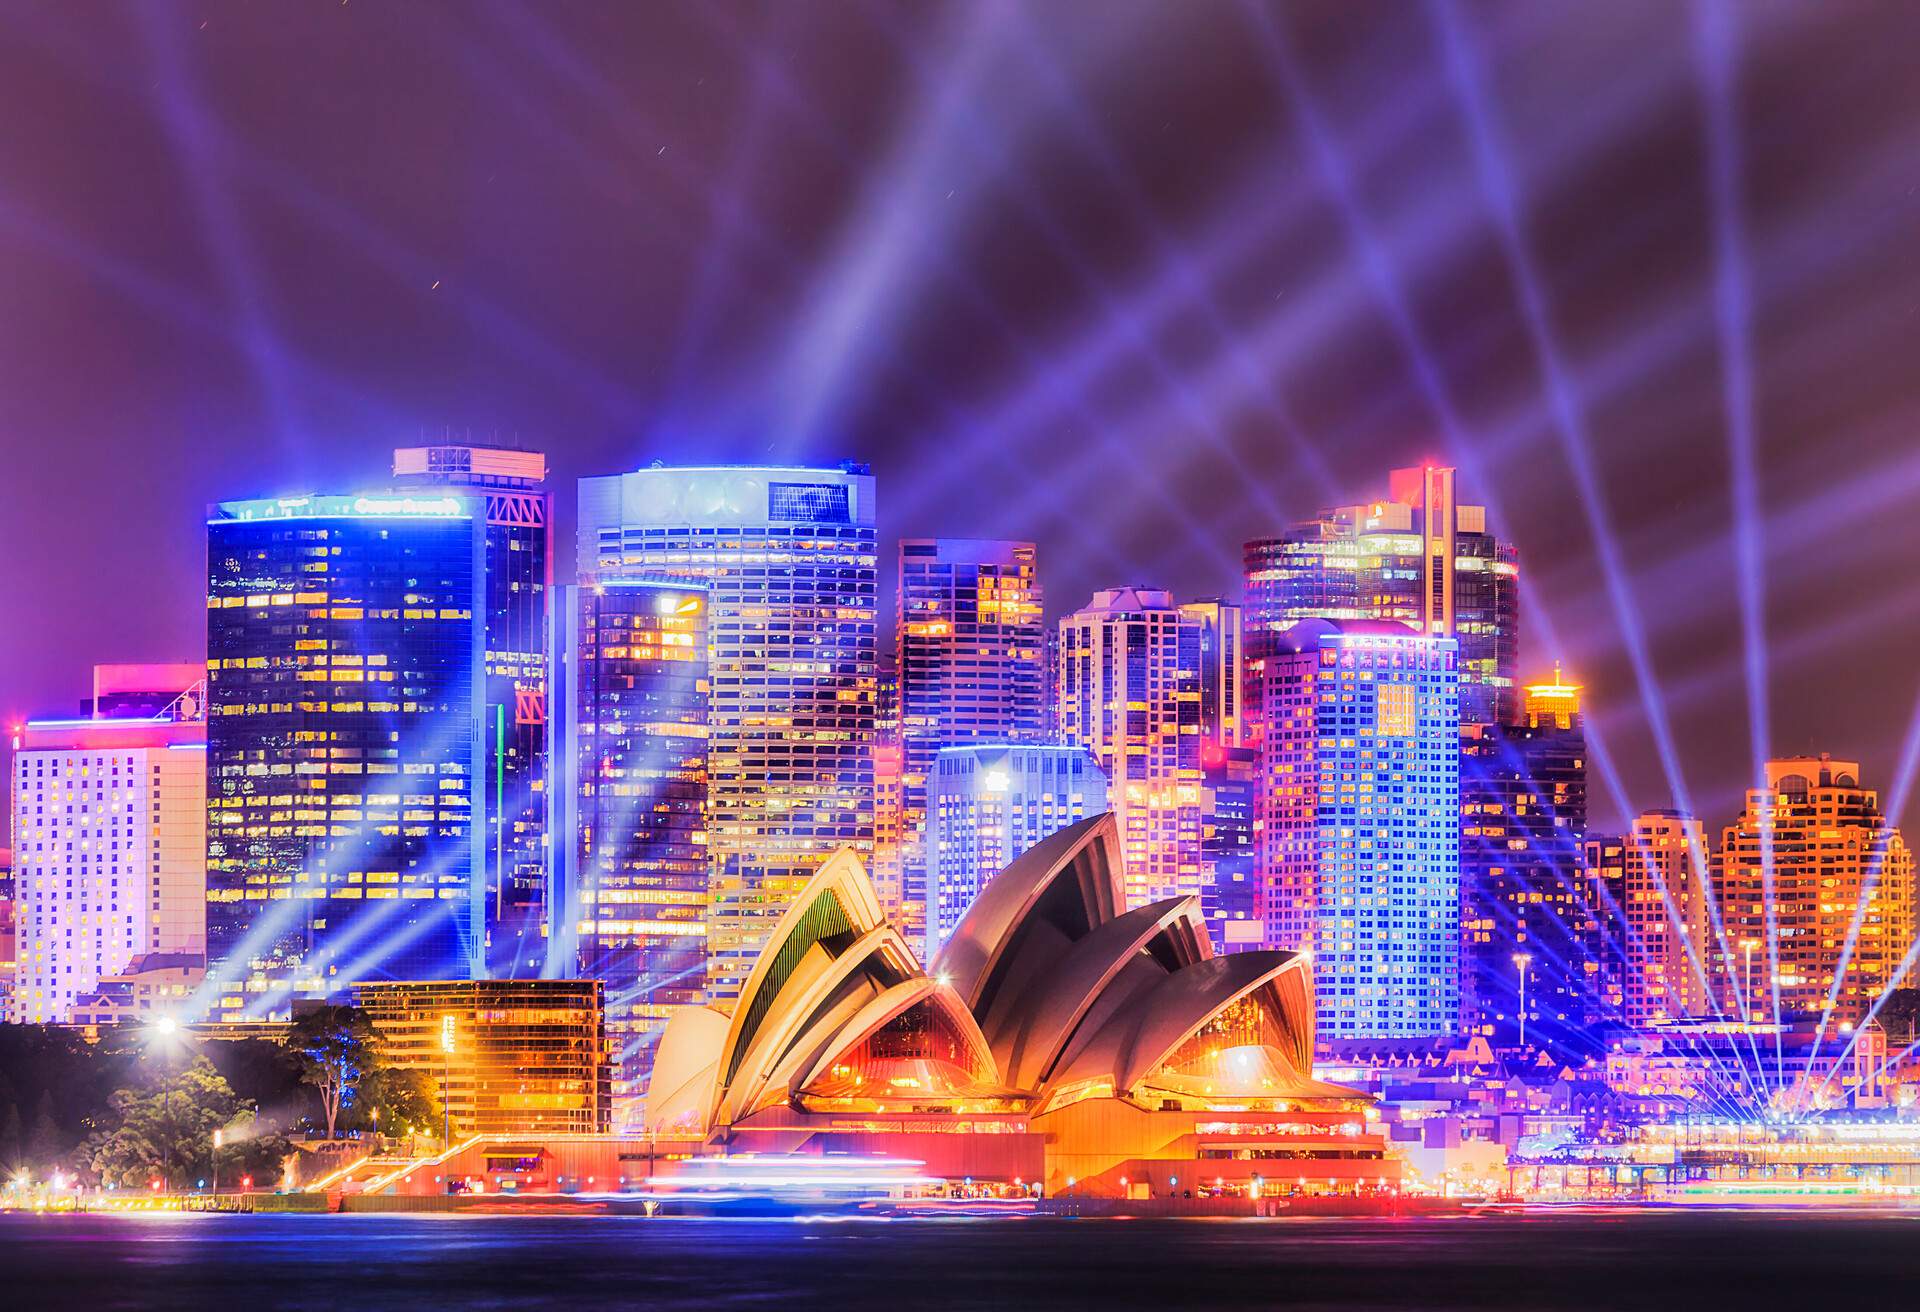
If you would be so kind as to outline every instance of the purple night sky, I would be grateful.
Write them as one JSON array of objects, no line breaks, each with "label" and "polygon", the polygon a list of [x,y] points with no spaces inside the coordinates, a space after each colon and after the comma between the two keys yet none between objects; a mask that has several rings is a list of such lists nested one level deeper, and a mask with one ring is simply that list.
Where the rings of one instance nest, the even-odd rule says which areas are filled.
[{"label": "purple night sky", "polygon": [[[662,460],[871,460],[884,533],[1035,537],[1052,613],[1124,581],[1234,594],[1242,539],[1382,487],[1390,465],[1447,459],[1519,548],[1533,604],[1523,616],[1524,669],[1544,674],[1558,656],[1582,683],[1631,808],[1673,804],[1650,708],[1661,708],[1691,800],[1717,838],[1753,768],[1748,672],[1765,669],[1772,749],[1863,757],[1868,784],[1891,789],[1920,689],[1920,382],[1913,342],[1920,291],[1920,9],[1904,4],[1457,3],[1244,5],[1195,0],[932,3],[95,3],[0,1],[0,439],[6,450],[0,710],[9,721],[83,697],[93,661],[197,658],[202,650],[202,507],[212,499],[376,484],[393,446],[447,433],[518,439],[551,455],[565,575],[574,478]],[[1595,772],[1595,823],[1615,823],[1620,802]]]}]

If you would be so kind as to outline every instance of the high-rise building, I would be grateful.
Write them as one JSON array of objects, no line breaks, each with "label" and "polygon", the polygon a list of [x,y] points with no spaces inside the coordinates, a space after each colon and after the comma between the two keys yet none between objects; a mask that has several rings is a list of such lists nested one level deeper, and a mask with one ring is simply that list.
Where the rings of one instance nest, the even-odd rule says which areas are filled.
[{"label": "high-rise building", "polygon": [[1258,947],[1264,937],[1256,903],[1258,847],[1256,818],[1259,776],[1257,751],[1241,745],[1246,735],[1245,667],[1240,607],[1215,599],[1181,604],[1181,611],[1200,625],[1199,685],[1202,750],[1201,826],[1202,910],[1216,954]]},{"label": "high-rise building", "polygon": [[466,496],[375,494],[226,502],[212,508],[208,523],[207,925],[210,992],[219,1015],[285,1013],[294,994],[314,998],[363,978],[448,979],[484,974],[487,841],[479,816],[481,779],[496,763],[485,732],[485,507]]},{"label": "high-rise building", "polygon": [[1915,864],[1901,833],[1880,811],[1878,793],[1862,785],[1859,763],[1823,755],[1772,760],[1766,764],[1766,787],[1748,790],[1743,815],[1725,829],[1715,864],[1716,884],[1726,937],[1728,1014],[1738,1017],[1743,996],[1751,1018],[1775,1019],[1776,1002],[1768,978],[1778,978],[1778,1011],[1784,1015],[1830,1015],[1834,1024],[1859,1024],[1883,992],[1908,984],[1902,966],[1915,934]]},{"label": "high-rise building", "polygon": [[1461,786],[1463,814],[1462,866],[1463,996],[1468,1032],[1483,1035],[1499,1047],[1519,1040],[1521,1002],[1524,997],[1526,1039],[1566,1057],[1595,1051],[1590,1017],[1603,966],[1591,951],[1597,932],[1588,893],[1584,857],[1586,818],[1585,744],[1578,689],[1555,673],[1552,683],[1528,685],[1522,716],[1510,724],[1462,726]]},{"label": "high-rise building", "polygon": [[1258,905],[1271,945],[1312,953],[1318,1000],[1318,1032],[1330,1040],[1427,1037],[1454,1034],[1460,1023],[1460,812],[1458,675],[1455,642],[1382,621],[1306,621],[1266,641],[1251,668],[1254,745],[1260,756],[1264,861]]},{"label": "high-rise building", "polygon": [[606,1030],[614,1059],[613,1095],[620,1124],[636,1119],[657,1044],[672,1007],[704,1003],[710,870],[706,826],[708,705],[706,590],[694,585],[616,579],[599,585],[556,589],[556,685],[568,695],[556,718],[556,749],[565,754],[553,764],[555,834],[573,836],[560,863],[554,896],[556,928],[550,975],[597,978],[605,987]]},{"label": "high-rise building", "polygon": [[1320,838],[1317,814],[1319,637],[1339,631],[1333,622],[1305,621],[1285,631],[1261,634],[1249,653],[1245,671],[1247,741],[1257,756],[1255,842],[1257,851],[1255,909],[1262,926],[1263,947],[1310,952],[1314,942],[1319,874]]},{"label": "high-rise building", "polygon": [[1200,623],[1200,647],[1199,670],[1201,732],[1204,739],[1227,747],[1239,746],[1243,736],[1245,659],[1242,608],[1216,599],[1181,604],[1180,611]]},{"label": "high-rise building", "polygon": [[875,823],[874,760],[877,679],[877,555],[873,478],[862,465],[839,468],[655,468],[580,481],[579,567],[583,582],[645,577],[706,584],[709,598],[709,847],[714,869],[708,943],[708,995],[724,1005],[736,997],[767,933],[813,872],[833,853],[846,845],[871,858]]},{"label": "high-rise building", "polygon": [[1201,858],[1203,872],[1202,911],[1216,955],[1262,947],[1265,937],[1259,902],[1257,822],[1261,755],[1255,748],[1207,741],[1202,745]]},{"label": "high-rise building", "polygon": [[488,764],[476,790],[484,826],[486,956],[489,972],[502,977],[538,975],[544,958],[548,854],[545,841],[548,690],[546,629],[552,573],[550,495],[545,489],[546,459],[536,452],[468,444],[445,443],[396,450],[392,464],[396,485],[404,489],[454,491],[480,505],[484,511],[485,579],[484,589],[485,695],[480,717]]},{"label": "high-rise building", "polygon": [[919,923],[919,911],[909,917],[901,907],[904,894],[902,870],[905,815],[902,780],[904,761],[903,747],[896,737],[881,736],[874,749],[875,823],[871,876],[877,896],[893,924]]},{"label": "high-rise building", "polygon": [[925,912],[927,961],[935,956],[991,878],[1042,839],[1067,826],[1108,810],[1107,778],[1087,751],[1077,747],[1028,744],[976,744],[939,750],[929,776],[928,901]]},{"label": "high-rise building", "polygon": [[1703,826],[1697,818],[1677,810],[1649,810],[1634,819],[1625,855],[1624,904],[1626,973],[1623,1018],[1634,1028],[1710,1014],[1706,974],[1713,969],[1714,941],[1709,914],[1708,851]]},{"label": "high-rise building", "polygon": [[1459,642],[1462,722],[1497,723],[1512,719],[1518,649],[1518,569],[1515,549],[1489,532],[1484,506],[1456,504],[1453,469],[1427,467],[1391,471],[1386,498],[1327,510],[1276,537],[1249,541],[1245,547],[1247,628],[1249,647],[1303,619],[1398,621],[1431,636],[1450,636]]},{"label": "high-rise building", "polygon": [[1626,892],[1627,842],[1622,836],[1588,833],[1583,845],[1583,865],[1590,937],[1587,947],[1588,958],[1598,964],[1598,977],[1587,1016],[1588,1029],[1597,1034],[1606,1026],[1623,1024],[1626,1018],[1627,956]]},{"label": "high-rise building", "polygon": [[926,839],[929,771],[940,748],[977,743],[1040,742],[1047,736],[1041,591],[1036,572],[1036,547],[1030,542],[965,539],[906,539],[900,543],[894,662],[899,710],[901,924],[914,939],[925,933],[918,919],[928,904]]},{"label": "high-rise building", "polygon": [[17,943],[11,1020],[33,1024],[70,1022],[76,1003],[143,955],[165,953],[201,958],[205,950],[205,668],[189,665],[97,666],[90,713],[77,718],[30,720],[14,733],[11,789]]},{"label": "high-rise building", "polygon": [[1129,587],[1096,592],[1088,606],[1060,620],[1059,680],[1060,728],[1063,742],[1089,750],[1106,775],[1124,853],[1130,906],[1202,890],[1201,825],[1200,621],[1180,611],[1166,591]]}]

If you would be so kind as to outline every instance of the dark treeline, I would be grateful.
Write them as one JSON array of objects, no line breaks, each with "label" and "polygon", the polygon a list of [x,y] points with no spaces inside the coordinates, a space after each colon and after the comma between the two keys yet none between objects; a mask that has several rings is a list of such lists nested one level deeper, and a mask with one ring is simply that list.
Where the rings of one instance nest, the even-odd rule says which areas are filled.
[{"label": "dark treeline", "polygon": [[50,1026],[0,1025],[0,1169],[8,1177],[46,1181],[57,1173],[82,1182],[141,1188],[154,1180],[186,1189],[205,1177],[275,1179],[290,1136],[356,1134],[380,1126],[396,1131],[432,1125],[438,1112],[425,1076],[382,1066],[363,1015],[349,1008],[329,1008],[296,1026],[286,1044],[261,1039],[203,1040],[176,1035],[158,1039],[148,1027],[132,1025],[106,1031],[93,1043],[79,1030]]}]

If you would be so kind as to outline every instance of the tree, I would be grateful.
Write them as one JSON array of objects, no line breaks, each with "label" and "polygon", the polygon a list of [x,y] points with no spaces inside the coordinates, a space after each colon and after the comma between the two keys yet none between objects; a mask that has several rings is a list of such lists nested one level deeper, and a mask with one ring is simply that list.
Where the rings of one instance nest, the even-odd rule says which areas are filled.
[{"label": "tree", "polygon": [[354,1099],[352,1128],[381,1130],[393,1135],[434,1128],[439,1124],[440,1110],[432,1077],[422,1069],[381,1066],[365,1075]]},{"label": "tree", "polygon": [[7,1168],[9,1172],[24,1161],[24,1132],[18,1106],[9,1100],[0,1114],[0,1168]]},{"label": "tree", "polygon": [[52,1090],[42,1089],[31,1131],[27,1137],[24,1153],[26,1160],[36,1169],[44,1171],[62,1162],[73,1145],[61,1130],[55,1117]]},{"label": "tree", "polygon": [[334,1136],[342,1107],[353,1100],[355,1090],[367,1076],[381,1067],[374,1045],[375,1031],[366,1014],[358,1008],[326,1005],[304,1013],[293,1022],[287,1043],[288,1049],[302,1058],[301,1080],[317,1089],[326,1123],[327,1138]]},{"label": "tree", "polygon": [[85,1157],[103,1181],[135,1187],[144,1186],[155,1172],[168,1182],[186,1182],[212,1165],[212,1133],[235,1120],[243,1106],[209,1061],[199,1057],[179,1072],[166,1074],[146,1088],[135,1087],[117,1090],[109,1100],[115,1125],[96,1133],[85,1147]]}]

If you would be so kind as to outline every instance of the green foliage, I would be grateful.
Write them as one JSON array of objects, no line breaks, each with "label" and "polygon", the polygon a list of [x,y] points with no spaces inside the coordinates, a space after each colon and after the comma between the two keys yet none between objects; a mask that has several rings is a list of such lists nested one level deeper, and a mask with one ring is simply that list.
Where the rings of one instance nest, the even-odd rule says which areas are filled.
[{"label": "green foliage", "polygon": [[279,1162],[289,1150],[285,1140],[274,1134],[260,1134],[243,1112],[249,1109],[208,1059],[197,1058],[180,1070],[155,1072],[142,1085],[116,1091],[109,1100],[115,1123],[92,1136],[84,1150],[85,1161],[104,1183],[144,1190],[155,1178],[172,1188],[186,1189],[214,1176],[216,1130],[228,1141],[219,1151],[219,1172],[230,1188],[249,1173],[263,1186],[278,1177]]},{"label": "green foliage", "polygon": [[432,1076],[424,1070],[380,1067],[363,1076],[352,1105],[342,1119],[346,1128],[358,1130],[376,1130],[391,1135],[402,1135],[411,1132],[437,1132],[441,1113]]},{"label": "green foliage", "polygon": [[294,1022],[286,1045],[302,1062],[301,1078],[318,1092],[328,1138],[334,1137],[343,1106],[350,1101],[363,1080],[381,1068],[374,1044],[376,1034],[365,1012],[355,1007],[322,1006],[301,1013]]},{"label": "green foliage", "polygon": [[132,1046],[112,1041],[92,1046],[78,1031],[44,1026],[0,1025],[0,1167],[9,1172],[25,1169],[39,1177],[70,1164],[80,1143],[111,1119],[109,1100],[113,1091],[133,1078],[138,1059]]}]

